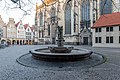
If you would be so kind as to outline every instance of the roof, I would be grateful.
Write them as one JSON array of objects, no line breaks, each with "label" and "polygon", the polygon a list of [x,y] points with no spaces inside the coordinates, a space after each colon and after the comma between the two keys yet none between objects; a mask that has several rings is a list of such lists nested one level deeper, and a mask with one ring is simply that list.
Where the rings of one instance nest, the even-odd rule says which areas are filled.
[{"label": "roof", "polygon": [[29,25],[27,24],[25,24],[24,26],[25,30]]},{"label": "roof", "polygon": [[120,12],[115,12],[117,13],[107,14],[100,16],[100,18],[93,24],[92,28],[102,27],[113,26],[120,25]]},{"label": "roof", "polygon": [[19,22],[15,24],[16,28],[19,24],[20,22],[21,24],[21,19]]},{"label": "roof", "polygon": [[34,28],[29,26],[29,24],[25,24],[24,27],[26,30],[28,26],[29,27],[31,27],[29,28],[33,31]]}]

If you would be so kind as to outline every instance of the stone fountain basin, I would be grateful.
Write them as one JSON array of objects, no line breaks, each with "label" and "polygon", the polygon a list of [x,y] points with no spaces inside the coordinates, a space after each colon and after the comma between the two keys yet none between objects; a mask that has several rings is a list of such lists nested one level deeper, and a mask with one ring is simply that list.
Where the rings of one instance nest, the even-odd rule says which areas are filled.
[{"label": "stone fountain basin", "polygon": [[73,47],[48,47],[50,51],[50,52],[55,53],[71,53],[71,51],[75,48]]},{"label": "stone fountain basin", "polygon": [[66,62],[71,61],[77,61],[82,60],[86,58],[89,58],[92,53],[92,51],[83,49],[74,49],[70,52],[72,53],[51,53],[49,49],[50,48],[44,48],[40,49],[34,49],[30,51],[29,51],[32,55],[33,58],[39,60],[48,61],[52,62],[50,61],[55,62],[65,62],[68,61]]}]

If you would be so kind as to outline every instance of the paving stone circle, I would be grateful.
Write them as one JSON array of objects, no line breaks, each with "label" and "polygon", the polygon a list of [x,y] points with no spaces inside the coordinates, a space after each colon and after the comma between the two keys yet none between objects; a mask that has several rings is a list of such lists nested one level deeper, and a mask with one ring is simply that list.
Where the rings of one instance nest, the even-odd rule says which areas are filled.
[{"label": "paving stone circle", "polygon": [[97,53],[94,52],[90,57],[80,61],[70,62],[49,62],[37,60],[33,59],[31,54],[29,53],[27,53],[23,55],[16,59],[17,62],[22,65],[28,67],[40,69],[49,70],[53,70],[57,71],[55,70],[60,71],[68,71],[77,70],[84,69],[96,66],[101,64],[105,62],[106,61],[106,57],[104,55]]}]

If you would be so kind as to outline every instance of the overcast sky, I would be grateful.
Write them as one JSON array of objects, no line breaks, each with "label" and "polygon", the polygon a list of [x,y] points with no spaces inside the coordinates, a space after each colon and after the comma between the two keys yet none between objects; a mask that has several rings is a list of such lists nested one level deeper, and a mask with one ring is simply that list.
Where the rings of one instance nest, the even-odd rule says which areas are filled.
[{"label": "overcast sky", "polygon": [[[27,15],[23,17],[23,15],[26,13],[18,8],[14,8],[16,7],[16,4],[13,4],[10,0],[6,0],[8,2],[6,3],[5,4],[5,0],[1,0],[0,1],[0,14],[2,17],[4,22],[7,23],[9,21],[9,17],[12,18],[14,18],[16,24],[21,18],[24,24],[26,23],[30,23],[28,24],[33,25],[34,24],[35,10],[36,6],[35,5],[37,1],[40,5],[41,4],[41,0],[30,0],[32,1],[31,5],[30,3],[24,5],[26,5],[23,9],[25,10],[31,15]],[[22,0],[26,2],[24,3],[27,3],[27,0]],[[6,4],[9,3],[11,5]],[[31,11],[27,11],[28,10],[32,10]]]}]

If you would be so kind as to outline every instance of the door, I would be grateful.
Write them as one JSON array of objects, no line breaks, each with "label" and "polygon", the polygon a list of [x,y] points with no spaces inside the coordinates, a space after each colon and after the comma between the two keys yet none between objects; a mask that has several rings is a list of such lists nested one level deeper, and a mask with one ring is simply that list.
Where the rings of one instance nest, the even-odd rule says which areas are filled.
[{"label": "door", "polygon": [[88,37],[83,37],[83,45],[88,45]]}]

